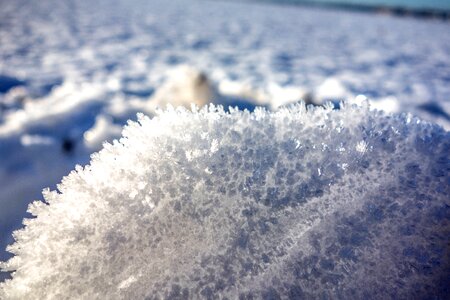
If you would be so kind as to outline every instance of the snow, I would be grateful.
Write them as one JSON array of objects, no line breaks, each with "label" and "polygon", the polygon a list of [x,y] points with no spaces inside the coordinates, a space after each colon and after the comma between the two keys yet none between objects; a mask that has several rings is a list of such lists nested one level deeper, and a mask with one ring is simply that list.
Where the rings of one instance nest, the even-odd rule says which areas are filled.
[{"label": "snow", "polygon": [[[42,198],[42,190],[48,187],[55,189],[58,182],[78,164],[87,165],[92,153],[101,149],[104,142],[119,138],[122,126],[130,119],[135,120],[139,111],[151,116],[168,105],[190,107],[191,103],[201,106],[211,102],[226,107],[230,105],[253,110],[259,105],[274,111],[303,99],[308,104],[323,104],[330,99],[337,106],[341,99],[359,105],[369,100],[371,108],[396,113],[410,113],[442,126],[447,131],[450,127],[449,77],[450,63],[450,32],[448,23],[431,20],[402,19],[390,16],[298,7],[284,7],[265,4],[210,1],[115,0],[113,5],[108,1],[65,1],[47,0],[39,1],[0,1],[0,262],[10,257],[3,249],[13,242],[12,231],[21,228],[29,202]],[[360,153],[370,151],[371,144],[355,140],[354,151]],[[186,153],[193,162],[205,153],[192,149]],[[210,152],[220,151],[219,137],[211,140]],[[123,278],[123,286],[131,285],[138,276]],[[160,134],[173,132],[161,124],[156,125]],[[322,175],[325,169],[313,166],[311,172]],[[351,164],[342,161],[342,169],[351,171]],[[204,167],[205,175],[214,171],[211,167]],[[148,199],[143,199],[150,206],[155,205]],[[341,153],[348,149],[339,145]],[[7,275],[0,273],[0,282]],[[126,191],[132,196],[138,191]]]},{"label": "snow", "polygon": [[104,115],[98,115],[95,122],[94,126],[88,130],[83,134],[84,140],[85,145],[89,148],[94,149],[98,149],[102,147],[103,142],[114,139],[115,137],[120,136],[121,130],[122,132],[122,127],[114,124],[113,125],[112,118]]},{"label": "snow", "polygon": [[[331,89],[323,91],[326,100],[363,94],[373,102],[390,97],[396,98],[402,111],[409,111],[448,127],[449,118],[437,119],[424,113],[420,105],[427,102],[448,103],[450,56],[448,48],[450,42],[449,23],[432,20],[401,19],[390,16],[299,7],[282,7],[264,4],[190,1],[131,1],[117,1],[113,6],[107,1],[80,1],[65,3],[49,0],[36,3],[21,0],[2,4],[2,50],[0,54],[0,71],[10,81],[25,84],[31,97],[35,99],[46,95],[54,88],[74,81],[95,84],[100,98],[109,100],[113,96],[122,94],[128,99],[135,97],[145,100],[157,90],[169,75],[168,69],[184,64],[202,71],[215,87],[227,82],[243,83],[248,89],[271,95],[268,89],[274,85],[300,88],[312,94],[320,88],[331,84]],[[323,102],[322,93],[318,93],[316,102]],[[74,95],[85,95],[85,90],[77,90]],[[265,105],[270,105],[273,97],[267,97]],[[53,12],[51,18],[47,18],[49,11]]]},{"label": "snow", "polygon": [[389,115],[370,110],[364,102],[361,106],[341,104],[341,110],[334,110],[332,105],[306,109],[304,104],[287,107],[272,113],[259,108],[253,112],[234,110],[228,113],[220,107],[211,106],[191,111],[182,108],[159,111],[153,119],[140,114],[138,122],[129,122],[120,141],[115,141],[93,156],[89,166],[78,167],[63,179],[57,190],[44,192],[45,201],[34,202],[28,209],[34,218],[25,220],[26,228],[15,233],[16,243],[8,248],[17,256],[1,266],[13,272],[13,279],[0,284],[0,299],[98,298],[115,299],[174,298],[339,298],[444,298],[448,294],[449,258],[446,251],[450,234],[449,167],[450,134],[441,128],[408,115]]},{"label": "snow", "polygon": [[339,99],[343,100],[349,98],[351,98],[345,88],[339,80],[334,78],[329,78],[318,87],[317,88],[315,92],[315,98],[320,99],[327,100],[329,101]]}]

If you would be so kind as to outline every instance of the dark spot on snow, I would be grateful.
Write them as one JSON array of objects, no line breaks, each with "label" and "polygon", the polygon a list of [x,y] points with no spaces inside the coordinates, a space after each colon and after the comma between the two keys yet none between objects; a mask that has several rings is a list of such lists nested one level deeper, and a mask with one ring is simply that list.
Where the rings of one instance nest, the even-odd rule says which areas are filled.
[{"label": "dark spot on snow", "polygon": [[154,92],[154,89],[152,88],[144,88],[140,89],[125,89],[124,88],[123,93],[127,95],[134,96],[142,98],[147,98],[151,96]]},{"label": "dark spot on snow", "polygon": [[431,103],[426,103],[419,106],[417,107],[420,109],[432,114],[433,115],[445,118],[446,120],[450,120],[450,115],[446,112],[444,110],[438,103],[434,102],[429,102]]},{"label": "dark spot on snow", "polygon": [[226,55],[224,56],[219,58],[220,62],[226,66],[229,66],[234,65],[238,62],[236,62],[236,58],[234,56],[230,55]]},{"label": "dark spot on snow", "polygon": [[117,68],[118,64],[114,62],[109,62],[111,63],[107,63],[104,67],[107,72],[111,72],[115,70]]},{"label": "dark spot on snow", "polygon": [[0,272],[0,282],[2,282],[8,279],[12,279],[12,272]]},{"label": "dark spot on snow", "polygon": [[200,73],[196,79],[196,86],[200,86],[204,84],[208,81],[207,77],[204,73]]},{"label": "dark spot on snow", "polygon": [[20,80],[16,78],[5,75],[0,75],[0,93],[4,93],[8,92],[11,88],[22,85],[25,85],[25,82]]},{"label": "dark spot on snow", "polygon": [[54,80],[47,82],[40,87],[40,89],[43,95],[45,95],[49,93],[53,90],[54,87],[59,86],[63,83],[63,79],[61,78],[55,78]]},{"label": "dark spot on snow", "polygon": [[201,39],[194,42],[191,47],[196,50],[207,49],[211,45],[211,41],[202,39]]},{"label": "dark spot on snow", "polygon": [[166,62],[171,65],[175,65],[183,63],[186,60],[183,57],[175,55],[171,55],[167,57]]},{"label": "dark spot on snow", "polygon": [[70,140],[72,139],[64,138],[62,144],[62,151],[67,154],[69,154],[73,152],[75,146],[74,141]]},{"label": "dark spot on snow", "polygon": [[273,65],[276,69],[280,71],[284,71],[292,69],[293,65],[293,57],[288,53],[278,53],[273,59]]}]

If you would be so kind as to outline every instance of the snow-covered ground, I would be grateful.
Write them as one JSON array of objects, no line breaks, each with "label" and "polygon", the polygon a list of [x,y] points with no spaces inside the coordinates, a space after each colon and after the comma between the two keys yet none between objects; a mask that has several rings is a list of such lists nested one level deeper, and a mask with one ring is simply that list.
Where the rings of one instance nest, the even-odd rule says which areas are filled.
[{"label": "snow-covered ground", "polygon": [[[266,4],[208,1],[120,1],[26,1],[0,1],[0,248],[12,242],[11,230],[19,227],[27,206],[32,200],[42,199],[41,190],[49,185],[52,189],[77,164],[87,164],[91,153],[100,149],[103,140],[120,136],[121,125],[141,111],[152,116],[156,107],[167,103],[186,104],[194,100],[200,106],[210,100],[218,104],[230,104],[251,109],[258,104],[274,110],[279,106],[302,99],[314,103],[347,99],[357,102],[368,97],[373,107],[392,112],[411,112],[426,120],[438,123],[448,130],[450,125],[450,24],[432,20],[403,19],[390,16]],[[8,255],[0,249],[0,260]]]},{"label": "snow-covered ground", "polygon": [[0,299],[327,299],[445,299],[449,292],[450,263],[448,249],[450,230],[450,159],[450,134],[438,126],[425,123],[409,115],[388,116],[357,106],[346,105],[335,111],[332,105],[307,110],[303,104],[269,113],[259,108],[252,113],[232,110],[231,114],[213,106],[190,112],[183,108],[167,111],[151,119],[143,116],[125,128],[122,138],[95,155],[89,165],[77,168],[65,178],[57,191],[45,191],[45,202],[37,201],[28,209],[36,218],[26,221],[26,229],[16,233],[17,243],[9,248],[16,256],[2,267],[15,272],[13,279],[0,286]]}]

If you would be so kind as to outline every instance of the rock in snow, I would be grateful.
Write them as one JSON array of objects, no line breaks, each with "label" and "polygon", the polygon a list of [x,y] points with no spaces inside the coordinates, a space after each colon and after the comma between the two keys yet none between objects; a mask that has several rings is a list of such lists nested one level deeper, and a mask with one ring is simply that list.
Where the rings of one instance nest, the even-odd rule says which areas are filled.
[{"label": "rock in snow", "polygon": [[1,267],[13,272],[13,279],[0,284],[0,299],[162,299],[198,298],[213,299],[306,299],[317,298],[368,299],[444,298],[449,295],[450,177],[450,134],[439,127],[421,121],[409,115],[387,115],[367,108],[342,104],[340,110],[333,110],[331,105],[308,109],[302,104],[270,112],[258,108],[252,113],[234,110],[228,113],[219,107],[212,106],[191,112],[184,108],[170,109],[159,113],[153,119],[140,115],[138,123],[132,122],[124,129],[122,138],[93,156],[90,165],[80,167],[64,178],[56,191],[45,191],[45,202],[34,202],[28,209],[36,218],[25,220],[26,228],[15,233],[16,243],[8,249],[16,255]]}]

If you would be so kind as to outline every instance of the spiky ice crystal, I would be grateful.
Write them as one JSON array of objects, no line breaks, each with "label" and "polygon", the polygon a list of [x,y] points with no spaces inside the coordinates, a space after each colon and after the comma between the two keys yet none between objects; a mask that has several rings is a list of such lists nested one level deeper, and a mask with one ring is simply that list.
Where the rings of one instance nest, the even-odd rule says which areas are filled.
[{"label": "spiky ice crystal", "polygon": [[423,122],[409,115],[388,115],[362,107],[343,105],[340,110],[333,110],[331,105],[308,109],[302,104],[272,112],[259,109],[252,113],[235,110],[227,113],[220,107],[212,106],[198,110],[172,109],[162,112],[152,119],[140,114],[138,122],[130,122],[123,132],[123,137],[93,156],[90,165],[79,167],[64,179],[56,191],[44,191],[45,202],[34,202],[28,209],[36,218],[25,220],[26,228],[15,233],[16,243],[8,249],[16,255],[2,267],[13,272],[13,278],[0,285],[0,299],[179,299],[194,298],[217,299],[339,298],[364,299],[443,297],[449,292],[450,176],[449,171],[450,135],[440,127]]}]

